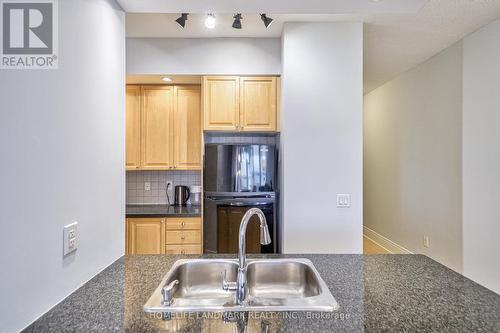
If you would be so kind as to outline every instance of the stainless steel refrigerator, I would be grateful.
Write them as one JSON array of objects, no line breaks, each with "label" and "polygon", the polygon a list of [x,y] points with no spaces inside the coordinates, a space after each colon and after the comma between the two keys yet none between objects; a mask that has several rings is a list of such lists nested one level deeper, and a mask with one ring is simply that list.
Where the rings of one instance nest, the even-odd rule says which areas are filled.
[{"label": "stainless steel refrigerator", "polygon": [[278,229],[276,218],[277,166],[277,152],[275,147],[271,145],[224,144],[206,144],[205,147],[203,185],[204,183],[204,253],[236,253],[238,248],[238,236],[239,226],[242,217],[247,210],[253,207],[257,207],[263,210],[271,233],[272,241],[270,245],[262,246],[259,241],[259,225],[255,215],[248,225],[246,243],[248,253],[277,253],[279,248]]}]

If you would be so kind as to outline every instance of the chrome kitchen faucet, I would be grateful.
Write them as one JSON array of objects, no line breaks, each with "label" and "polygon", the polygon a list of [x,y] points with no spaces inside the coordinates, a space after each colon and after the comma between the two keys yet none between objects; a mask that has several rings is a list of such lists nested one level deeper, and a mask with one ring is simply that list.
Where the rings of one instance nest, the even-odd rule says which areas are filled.
[{"label": "chrome kitchen faucet", "polygon": [[228,282],[226,279],[226,270],[224,273],[222,286],[224,290],[236,291],[237,301],[239,305],[243,304],[246,297],[247,272],[246,261],[246,255],[245,251],[246,241],[246,231],[248,223],[253,215],[257,215],[260,220],[260,243],[263,245],[267,245],[271,243],[271,238],[269,232],[267,222],[264,213],[259,208],[250,208],[244,215],[241,222],[239,230],[239,262],[238,273],[236,282]]}]

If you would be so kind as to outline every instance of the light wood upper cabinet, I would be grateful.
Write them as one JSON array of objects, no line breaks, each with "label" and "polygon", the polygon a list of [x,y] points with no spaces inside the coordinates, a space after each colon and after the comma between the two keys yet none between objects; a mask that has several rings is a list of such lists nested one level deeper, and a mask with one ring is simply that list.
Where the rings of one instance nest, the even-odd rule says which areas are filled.
[{"label": "light wood upper cabinet", "polygon": [[270,132],[279,131],[278,122],[279,115],[278,102],[278,91],[277,87],[279,78],[270,76],[264,77],[207,76],[203,78],[203,104],[204,130],[213,131],[236,131],[259,132]]},{"label": "light wood upper cabinet", "polygon": [[240,77],[240,130],[245,131],[276,131],[276,102],[277,98],[276,93],[276,77]]},{"label": "light wood upper cabinet", "polygon": [[126,244],[127,254],[165,254],[165,218],[127,218],[127,227]]},{"label": "light wood upper cabinet", "polygon": [[204,129],[218,131],[234,131],[238,130],[239,122],[239,77],[233,76],[210,76],[203,78],[203,87]]},{"label": "light wood upper cabinet", "polygon": [[187,170],[201,170],[201,155],[202,151],[201,144],[202,133],[201,114],[201,86],[150,86],[128,85],[127,89],[126,110],[126,170],[166,170],[170,169]]},{"label": "light wood upper cabinet", "polygon": [[141,124],[140,120],[141,104],[141,90],[140,86],[127,86],[126,89],[126,170],[135,170],[140,168],[140,162],[141,158],[140,153],[140,128]]},{"label": "light wood upper cabinet", "polygon": [[141,169],[146,169],[163,170],[171,168],[172,164],[172,115],[174,91],[174,87],[170,86],[142,86],[142,125],[141,130],[142,134],[141,147],[142,154]]},{"label": "light wood upper cabinet", "polygon": [[197,170],[201,169],[201,137],[202,133],[201,126],[201,111],[200,107],[201,101],[201,94],[199,86],[180,86],[175,88],[175,101],[173,122],[174,126],[174,168],[184,170]]}]

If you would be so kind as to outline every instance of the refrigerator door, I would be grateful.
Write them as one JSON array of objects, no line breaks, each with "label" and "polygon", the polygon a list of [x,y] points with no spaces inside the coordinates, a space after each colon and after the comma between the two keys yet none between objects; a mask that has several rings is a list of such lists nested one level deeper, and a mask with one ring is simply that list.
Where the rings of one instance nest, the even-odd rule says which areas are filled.
[{"label": "refrigerator door", "polygon": [[266,145],[237,145],[207,144],[205,148],[204,187],[205,193],[252,193],[275,192],[275,185],[276,151],[274,146]]}]

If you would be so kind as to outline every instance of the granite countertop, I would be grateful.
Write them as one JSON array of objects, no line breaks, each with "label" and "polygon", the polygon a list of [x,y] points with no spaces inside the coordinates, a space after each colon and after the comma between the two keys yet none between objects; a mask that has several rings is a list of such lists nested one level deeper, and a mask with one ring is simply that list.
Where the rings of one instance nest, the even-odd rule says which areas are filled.
[{"label": "granite countertop", "polygon": [[126,217],[201,217],[201,206],[181,206],[165,205],[156,204],[152,205],[126,205]]},{"label": "granite countertop", "polygon": [[[340,309],[334,313],[306,312],[266,313],[249,313],[247,320],[236,323],[226,323],[216,314],[189,314],[166,321],[145,312],[141,309],[163,277],[176,260],[187,257],[169,255],[157,256],[123,256],[27,328],[25,332],[74,331],[81,332],[110,331],[133,332],[339,332],[492,332],[500,332],[500,296],[423,255],[271,255],[266,257],[297,257],[310,258],[340,305]],[[202,257],[229,257],[219,255]],[[201,256],[189,256],[196,259]]]}]

